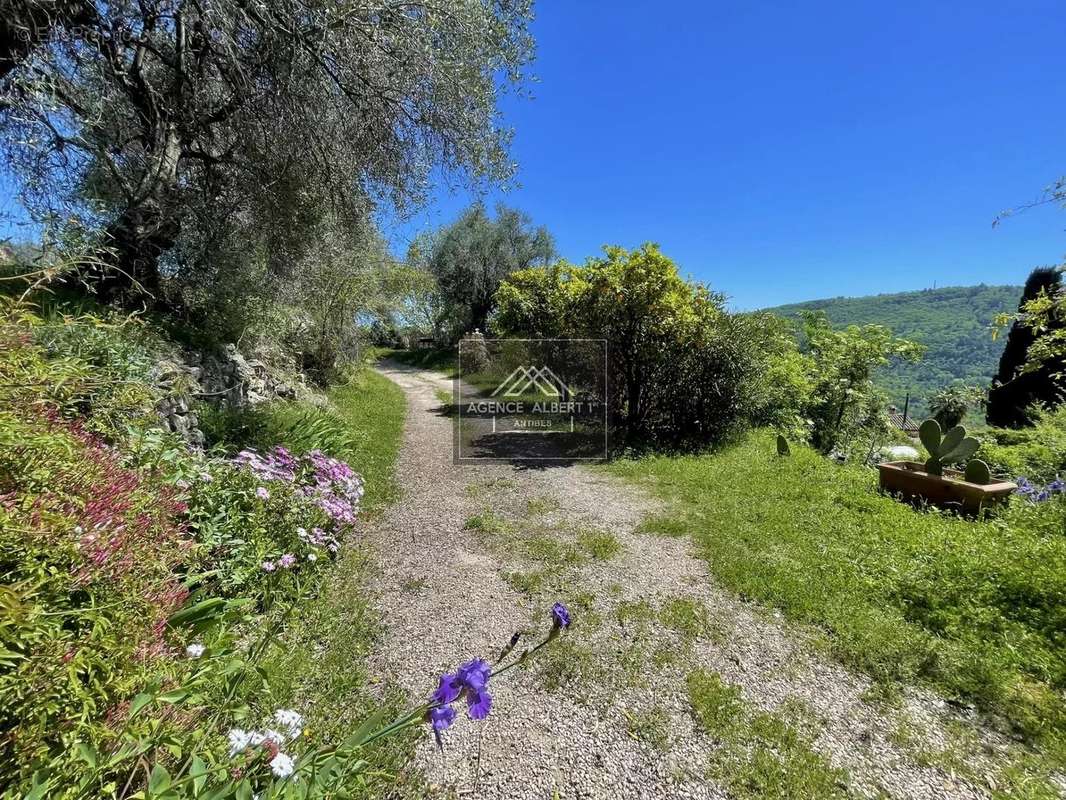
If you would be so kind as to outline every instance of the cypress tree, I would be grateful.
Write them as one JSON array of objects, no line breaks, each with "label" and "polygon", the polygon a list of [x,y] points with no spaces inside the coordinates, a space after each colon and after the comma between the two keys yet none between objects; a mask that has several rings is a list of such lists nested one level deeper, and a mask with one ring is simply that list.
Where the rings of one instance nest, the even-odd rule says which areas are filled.
[{"label": "cypress tree", "polygon": [[[1060,358],[1044,364],[1038,370],[1021,374],[1021,370],[1026,362],[1029,349],[1036,337],[1031,328],[1016,322],[1010,328],[996,375],[989,391],[986,412],[987,423],[999,427],[1021,427],[1031,423],[1026,410],[1036,402],[1050,406],[1061,402],[1063,389],[1062,382],[1051,377],[1066,367]],[[1043,291],[1053,294],[1061,290],[1063,274],[1056,268],[1044,267],[1033,270],[1026,282],[1018,311]]]}]

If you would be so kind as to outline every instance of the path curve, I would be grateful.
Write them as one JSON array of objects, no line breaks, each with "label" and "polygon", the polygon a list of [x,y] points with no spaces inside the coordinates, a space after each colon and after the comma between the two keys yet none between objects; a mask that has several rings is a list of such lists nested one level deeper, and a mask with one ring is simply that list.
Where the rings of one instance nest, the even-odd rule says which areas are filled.
[{"label": "path curve", "polygon": [[[719,798],[729,796],[707,774],[717,743],[695,728],[686,698],[685,677],[695,667],[715,670],[756,708],[772,712],[786,702],[802,701],[821,723],[813,745],[834,766],[847,769],[851,794],[905,798],[971,798],[988,796],[983,788],[943,768],[918,763],[912,750],[898,743],[900,713],[887,713],[863,700],[870,683],[819,655],[776,615],[744,602],[717,585],[685,539],[656,537],[634,531],[658,503],[634,487],[579,465],[522,471],[510,465],[456,466],[452,459],[452,423],[439,397],[452,383],[438,374],[386,361],[378,370],[404,389],[409,412],[396,474],[405,494],[366,532],[381,560],[375,587],[388,627],[373,666],[382,676],[404,687],[414,699],[424,696],[439,674],[476,655],[490,658],[520,628],[546,629],[551,595],[520,593],[506,575],[531,569],[528,560],[497,544],[492,534],[463,528],[471,517],[488,510],[514,527],[513,536],[524,537],[531,527],[568,545],[577,531],[608,531],[622,547],[617,556],[604,561],[586,561],[568,572],[565,591],[586,598],[587,627],[579,617],[567,644],[597,653],[603,663],[592,665],[606,676],[630,654],[634,631],[616,612],[645,600],[654,605],[679,597],[698,599],[710,610],[717,635],[681,644],[664,631],[655,646],[659,654],[682,653],[682,657],[657,659],[637,671],[637,681],[594,680],[588,685],[547,691],[537,666],[513,671],[495,686],[493,712],[481,724],[461,717],[446,734],[442,753],[428,734],[417,748],[416,761],[432,789],[444,796],[484,798]],[[953,712],[933,696],[912,693],[901,710],[929,749],[946,746]],[[669,715],[669,744],[665,748],[641,740],[633,722],[664,712]]]}]

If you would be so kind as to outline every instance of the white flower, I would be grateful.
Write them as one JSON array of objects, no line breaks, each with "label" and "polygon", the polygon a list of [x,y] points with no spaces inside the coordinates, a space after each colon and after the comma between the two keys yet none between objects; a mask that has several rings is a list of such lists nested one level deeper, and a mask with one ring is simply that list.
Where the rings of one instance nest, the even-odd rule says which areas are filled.
[{"label": "white flower", "polygon": [[230,758],[235,756],[246,749],[250,746],[258,743],[256,740],[257,734],[237,728],[228,731],[229,751]]},{"label": "white flower", "polygon": [[284,744],[287,737],[282,733],[273,729],[265,729],[260,737],[260,744],[267,741],[273,742],[276,745],[280,746]]},{"label": "white flower", "polygon": [[294,768],[294,763],[291,757],[280,751],[270,762],[271,769],[274,775],[280,778],[286,778],[293,774]]},{"label": "white flower", "polygon": [[286,709],[280,709],[275,712],[273,719],[281,728],[285,730],[289,737],[294,738],[298,737],[301,733],[304,720],[302,716],[294,710]]},{"label": "white flower", "polygon": [[317,558],[316,554],[312,552],[313,553],[309,553],[306,557],[307,561],[312,562],[316,562]]},{"label": "white flower", "polygon": [[190,658],[196,659],[202,656],[205,651],[204,645],[197,643],[192,643],[186,647],[186,655]]}]

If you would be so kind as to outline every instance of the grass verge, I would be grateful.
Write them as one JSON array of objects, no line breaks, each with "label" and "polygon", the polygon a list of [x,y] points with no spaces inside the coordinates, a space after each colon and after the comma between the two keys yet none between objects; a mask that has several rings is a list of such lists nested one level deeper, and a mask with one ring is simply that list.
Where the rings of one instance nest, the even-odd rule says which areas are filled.
[{"label": "grass verge", "polygon": [[693,713],[699,725],[721,745],[714,758],[711,771],[712,777],[721,782],[734,800],[801,797],[810,800],[842,800],[850,796],[846,788],[846,773],[833,767],[812,749],[802,709],[792,708],[783,713],[756,712],[744,701],[738,689],[724,683],[718,674],[708,670],[697,670],[689,675],[687,682],[688,694]]},{"label": "grass verge", "polygon": [[[270,688],[281,703],[288,702],[305,712],[311,735],[332,742],[343,738],[383,704],[398,715],[407,699],[394,687],[375,686],[367,661],[377,644],[382,620],[370,601],[367,580],[373,568],[365,551],[354,545],[346,548],[318,597],[297,609],[269,671]],[[361,370],[351,381],[328,392],[334,411],[315,411],[317,416],[342,425],[350,434],[342,444],[341,456],[363,475],[366,487],[362,513],[376,514],[398,498],[399,490],[395,478],[395,463],[401,443],[406,407],[403,391],[388,379],[370,370]],[[366,755],[370,764],[367,785],[358,788],[354,797],[419,795],[418,777],[404,770],[419,731],[384,740]],[[316,444],[324,449],[338,441],[321,441]],[[271,411],[275,421],[286,412]]]},{"label": "grass verge", "polygon": [[[608,470],[649,484],[672,504],[671,512],[645,526],[647,530],[674,535],[686,530],[718,579],[738,593],[781,609],[791,619],[824,629],[832,651],[845,662],[884,683],[917,682],[931,684],[951,698],[992,711],[1060,758],[1066,731],[1061,695],[1066,683],[1066,537],[1062,536],[1062,507],[1035,510],[1018,501],[997,520],[974,521],[911,508],[877,492],[875,471],[832,463],[807,448],[794,447],[791,458],[777,457],[772,434],[757,431],[740,443],[713,455],[651,458],[615,463]],[[1047,516],[1057,514],[1059,535],[1053,535]]]}]

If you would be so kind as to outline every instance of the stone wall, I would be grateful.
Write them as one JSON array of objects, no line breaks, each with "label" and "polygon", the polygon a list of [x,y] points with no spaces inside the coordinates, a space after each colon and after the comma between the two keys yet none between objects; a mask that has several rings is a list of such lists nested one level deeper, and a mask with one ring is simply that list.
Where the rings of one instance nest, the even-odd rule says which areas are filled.
[{"label": "stone wall", "polygon": [[180,435],[194,447],[202,447],[205,439],[193,406],[196,400],[240,409],[276,399],[293,399],[310,391],[302,381],[294,382],[281,379],[263,360],[247,360],[232,343],[215,352],[203,353],[195,351],[180,352],[158,362],[156,382],[165,395],[156,408],[167,429]]}]

